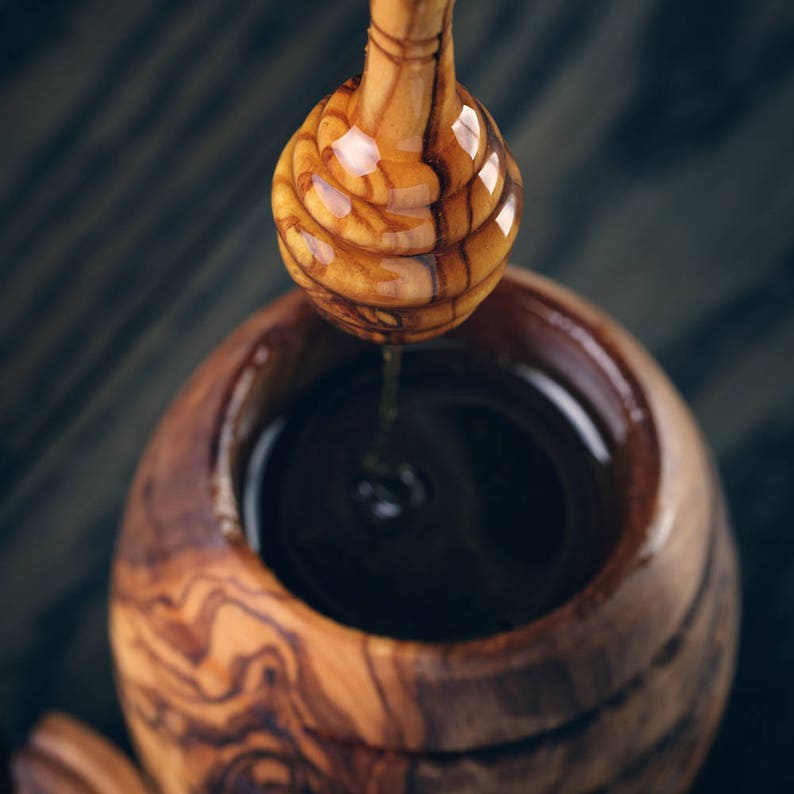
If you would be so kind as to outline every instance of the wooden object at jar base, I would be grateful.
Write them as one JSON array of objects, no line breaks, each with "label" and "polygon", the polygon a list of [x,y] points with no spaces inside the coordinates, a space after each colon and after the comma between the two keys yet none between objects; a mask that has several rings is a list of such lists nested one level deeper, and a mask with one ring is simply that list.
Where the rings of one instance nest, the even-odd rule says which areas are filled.
[{"label": "wooden object at jar base", "polygon": [[25,746],[14,754],[11,763],[11,775],[15,794],[150,794],[140,775],[123,753],[98,734],[70,717],[56,712],[50,712],[37,724]]},{"label": "wooden object at jar base", "polygon": [[520,362],[538,362],[561,373],[596,409],[606,432],[622,436],[625,450],[618,461],[624,521],[617,546],[595,578],[569,602],[528,625],[489,638],[454,644],[418,643],[373,636],[331,621],[292,595],[245,543],[238,501],[246,456],[257,430],[311,379],[361,349],[356,339],[329,330],[300,291],[287,295],[242,325],[199,369],[169,409],[142,460],[131,492],[112,574],[111,633],[121,701],[140,759],[161,793],[196,791],[393,792],[680,792],[686,790],[702,760],[722,712],[733,668],[738,614],[736,566],[721,492],[710,457],[688,411],[658,367],[625,331],[576,296],[538,277],[515,273],[507,276],[468,323],[453,332],[460,343]]},{"label": "wooden object at jar base", "polygon": [[371,0],[371,21],[363,76],[351,79],[317,105],[286,146],[277,165],[273,181],[272,202],[282,256],[291,275],[326,317],[348,333],[377,342],[396,344],[438,336],[464,321],[499,281],[517,232],[522,208],[522,189],[519,171],[491,115],[455,79],[451,25],[454,0]]}]

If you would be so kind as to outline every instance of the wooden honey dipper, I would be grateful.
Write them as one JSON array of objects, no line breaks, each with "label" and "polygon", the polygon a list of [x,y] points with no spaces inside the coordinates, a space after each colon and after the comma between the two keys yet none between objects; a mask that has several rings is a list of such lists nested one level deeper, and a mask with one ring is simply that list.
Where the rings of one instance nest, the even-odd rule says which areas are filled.
[{"label": "wooden honey dipper", "polygon": [[516,235],[522,208],[522,185],[518,168],[490,114],[455,78],[451,23],[454,0],[370,0],[371,15],[364,71],[317,104],[282,152],[273,179],[272,204],[282,256],[289,272],[323,315],[346,332],[378,343],[399,344],[435,337],[462,323],[499,282]]}]

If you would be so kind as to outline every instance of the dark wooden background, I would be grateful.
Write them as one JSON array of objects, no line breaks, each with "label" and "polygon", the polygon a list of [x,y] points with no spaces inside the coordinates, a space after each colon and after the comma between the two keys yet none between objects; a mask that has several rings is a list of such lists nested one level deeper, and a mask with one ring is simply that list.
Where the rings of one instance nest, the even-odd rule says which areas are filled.
[{"label": "dark wooden background", "polygon": [[[278,152],[316,100],[361,68],[367,18],[366,0],[5,0],[0,8],[0,728],[15,743],[46,707],[63,708],[122,741],[123,729],[112,689],[105,620],[108,565],[124,494],[147,435],[178,386],[200,359],[248,313],[289,286],[278,259],[268,200],[269,182]],[[745,578],[744,619],[739,673],[726,721],[696,792],[794,792],[794,393],[794,4],[788,0],[487,0],[458,0],[455,31],[459,78],[492,110],[523,169],[527,209],[513,259],[572,286],[614,313],[656,354],[693,407],[716,453],[733,511]]]}]

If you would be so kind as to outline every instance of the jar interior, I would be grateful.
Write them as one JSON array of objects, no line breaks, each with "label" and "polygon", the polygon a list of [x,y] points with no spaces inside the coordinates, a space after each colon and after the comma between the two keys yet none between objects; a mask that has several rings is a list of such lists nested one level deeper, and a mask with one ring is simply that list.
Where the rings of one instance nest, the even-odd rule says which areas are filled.
[{"label": "jar interior", "polygon": [[637,401],[644,399],[635,387],[631,401],[615,377],[616,358],[600,346],[601,357],[564,324],[550,322],[549,303],[499,306],[499,290],[466,325],[441,340],[405,348],[398,412],[387,446],[391,467],[387,480],[369,477],[362,465],[376,434],[381,375],[379,349],[341,335],[321,322],[308,322],[299,331],[305,342],[289,356],[289,367],[272,355],[248,403],[248,431],[238,457],[236,483],[246,538],[288,591],[332,620],[377,635],[428,642],[457,642],[486,637],[531,623],[567,602],[591,582],[615,553],[632,522],[636,498],[630,497],[638,469]]}]

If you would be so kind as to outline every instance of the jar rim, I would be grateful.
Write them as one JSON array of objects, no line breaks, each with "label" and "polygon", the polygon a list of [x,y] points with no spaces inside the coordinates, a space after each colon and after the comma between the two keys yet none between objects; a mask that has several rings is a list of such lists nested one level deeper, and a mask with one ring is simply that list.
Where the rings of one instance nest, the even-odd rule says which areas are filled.
[{"label": "jar rim", "polygon": [[[540,276],[510,269],[506,278],[488,300],[494,316],[517,318],[519,327],[497,329],[474,318],[448,334],[468,346],[491,347],[494,354],[502,354],[509,346],[511,361],[526,363],[527,358],[542,357],[545,368],[552,364],[570,379],[577,366],[589,382],[577,384],[591,404],[594,388],[599,390],[600,404],[594,405],[611,436],[621,436],[618,489],[622,504],[618,540],[589,580],[567,600],[532,621],[497,634],[458,641],[427,641],[375,635],[341,623],[304,603],[273,576],[281,590],[280,596],[311,612],[343,633],[353,632],[390,645],[390,653],[399,653],[403,645],[412,657],[424,652],[487,657],[508,647],[529,643],[549,632],[556,624],[579,618],[605,600],[645,549],[652,546],[653,515],[659,483],[660,452],[654,415],[641,383],[637,380],[620,347],[625,345],[627,335],[612,321],[599,316],[596,323],[581,313],[600,315],[596,309]],[[228,393],[219,428],[214,478],[216,484],[216,515],[222,516],[227,537],[244,538],[243,482],[248,455],[260,428],[279,412],[274,407],[262,416],[263,387],[261,383],[263,366],[278,367],[271,357],[274,349],[257,346]],[[314,315],[299,314],[295,323],[282,329],[294,334],[303,322],[304,333],[311,335],[317,331]],[[346,353],[357,345],[328,326],[321,326],[318,333],[335,336]],[[297,379],[302,385],[316,376],[315,367],[309,366],[309,374]],[[297,389],[290,389],[276,403],[282,407]],[[510,291],[518,287],[523,293],[518,303]],[[571,312],[571,298],[578,304],[579,312]],[[480,336],[485,329],[490,332],[485,340]],[[532,329],[526,327],[528,318],[532,319]],[[263,568],[270,569],[256,556]]]}]

